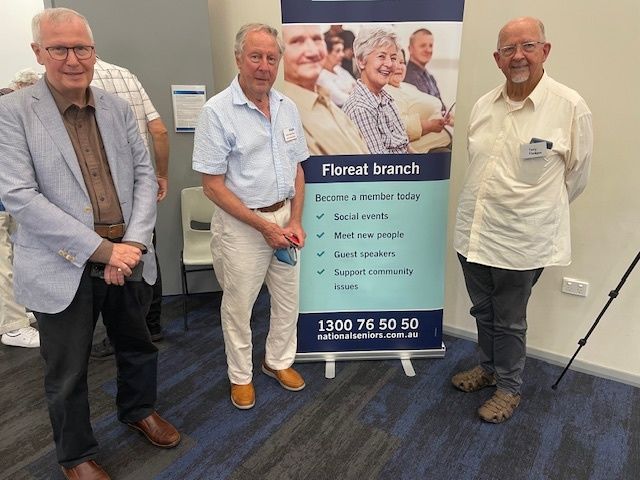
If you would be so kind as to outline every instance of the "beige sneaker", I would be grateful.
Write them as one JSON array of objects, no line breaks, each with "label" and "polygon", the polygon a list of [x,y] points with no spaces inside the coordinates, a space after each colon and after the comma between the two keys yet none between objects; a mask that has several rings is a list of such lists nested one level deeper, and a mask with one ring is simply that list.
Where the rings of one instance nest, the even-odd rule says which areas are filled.
[{"label": "beige sneaker", "polygon": [[451,378],[452,384],[458,389],[465,392],[474,392],[483,388],[496,385],[495,375],[488,373],[479,365],[472,369],[458,373]]},{"label": "beige sneaker", "polygon": [[502,423],[510,418],[520,403],[522,397],[518,394],[513,394],[497,389],[493,396],[482,405],[478,410],[478,414],[482,420],[492,423]]}]

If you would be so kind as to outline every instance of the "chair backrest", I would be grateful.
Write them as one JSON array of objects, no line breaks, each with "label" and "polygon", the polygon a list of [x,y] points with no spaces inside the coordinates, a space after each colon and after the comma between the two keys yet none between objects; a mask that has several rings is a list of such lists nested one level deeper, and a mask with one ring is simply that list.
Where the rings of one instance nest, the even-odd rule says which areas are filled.
[{"label": "chair backrest", "polygon": [[183,261],[185,265],[205,265],[213,263],[210,248],[211,234],[210,230],[198,229],[193,228],[192,222],[196,222],[202,224],[210,224],[214,212],[216,207],[214,203],[204,195],[202,187],[188,187],[181,190],[181,207],[183,239]]}]

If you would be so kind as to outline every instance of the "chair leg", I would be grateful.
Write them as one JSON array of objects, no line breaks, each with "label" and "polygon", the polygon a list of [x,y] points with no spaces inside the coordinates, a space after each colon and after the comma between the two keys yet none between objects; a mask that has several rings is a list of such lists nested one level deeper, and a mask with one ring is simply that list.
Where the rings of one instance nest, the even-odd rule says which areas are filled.
[{"label": "chair leg", "polygon": [[181,250],[180,263],[182,278],[182,294],[183,312],[183,316],[184,328],[185,334],[188,329],[187,304],[188,287],[187,283],[186,270],[183,260],[183,253]]}]

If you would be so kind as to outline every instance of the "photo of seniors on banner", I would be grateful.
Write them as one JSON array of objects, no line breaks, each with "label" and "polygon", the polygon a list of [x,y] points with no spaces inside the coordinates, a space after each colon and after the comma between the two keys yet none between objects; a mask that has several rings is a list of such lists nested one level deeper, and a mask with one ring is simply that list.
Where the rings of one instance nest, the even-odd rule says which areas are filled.
[{"label": "photo of seniors on banner", "polygon": [[305,248],[300,252],[301,276],[297,360],[336,360],[354,358],[406,358],[443,356],[442,329],[447,216],[451,154],[462,27],[463,0],[385,0],[350,2],[335,2],[311,0],[282,0],[284,92],[298,107],[311,157],[303,163],[306,181],[303,226],[308,235]]},{"label": "photo of seniors on banner", "polygon": [[461,22],[424,23],[419,21],[389,24],[380,23],[333,25],[299,24],[282,26],[285,49],[283,61],[285,82],[283,92],[296,103],[300,111],[311,155],[383,154],[390,153],[424,153],[450,150],[455,116],[455,101],[461,33]]}]

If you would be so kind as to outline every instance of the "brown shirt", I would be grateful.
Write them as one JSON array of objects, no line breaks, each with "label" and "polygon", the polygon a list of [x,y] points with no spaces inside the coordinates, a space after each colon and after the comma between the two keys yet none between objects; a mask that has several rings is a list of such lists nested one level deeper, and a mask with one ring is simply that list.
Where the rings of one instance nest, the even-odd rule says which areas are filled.
[{"label": "brown shirt", "polygon": [[[91,202],[94,218],[94,224],[115,224],[124,222],[117,194],[109,166],[101,135],[95,117],[95,103],[91,89],[87,88],[87,104],[81,107],[69,101],[47,81],[47,85],[61,114],[66,129],[74,149]],[[104,239],[101,244],[90,258],[92,262],[108,263],[114,244]]]},{"label": "brown shirt", "polygon": [[95,103],[91,89],[87,90],[87,104],[81,107],[67,100],[49,84],[48,85],[62,117],[63,121],[74,149],[92,205],[95,224],[114,224],[124,222],[116,190],[114,185],[102,139],[95,118]]}]

